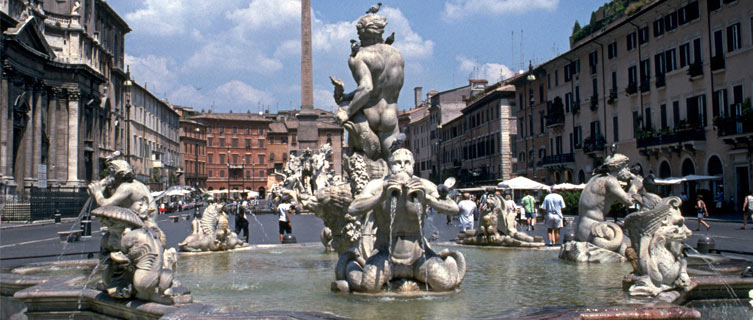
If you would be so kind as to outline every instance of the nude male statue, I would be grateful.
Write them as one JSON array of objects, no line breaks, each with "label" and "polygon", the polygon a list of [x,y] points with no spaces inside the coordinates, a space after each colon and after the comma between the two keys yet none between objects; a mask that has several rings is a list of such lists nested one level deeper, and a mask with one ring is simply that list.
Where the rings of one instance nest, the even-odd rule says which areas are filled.
[{"label": "nude male statue", "polygon": [[461,283],[465,272],[465,261],[461,253],[447,250],[437,254],[427,246],[421,232],[427,207],[434,208],[437,212],[448,215],[457,215],[459,207],[450,199],[441,200],[436,186],[429,181],[413,175],[414,160],[412,154],[409,150],[402,148],[393,152],[388,161],[390,174],[383,178],[370,181],[359,195],[355,197],[348,210],[351,215],[362,215],[373,209],[377,231],[374,247],[376,253],[365,261],[365,265],[361,265],[354,260],[348,263],[346,278],[351,288],[356,291],[377,292],[392,279],[415,279],[427,284],[434,291],[446,291],[454,289]]},{"label": "nude male statue", "polygon": [[336,113],[336,118],[348,128],[351,146],[358,150],[362,150],[371,160],[386,159],[390,156],[390,147],[398,134],[397,105],[399,93],[402,87],[404,78],[404,59],[398,50],[390,45],[384,43],[382,36],[387,22],[384,17],[372,14],[364,16],[357,22],[358,35],[361,42],[360,48],[349,57],[349,67],[358,86],[353,92],[345,94],[341,80],[331,77],[332,81],[335,86],[335,101],[341,106]]},{"label": "nude male statue", "polygon": [[627,166],[629,159],[621,154],[614,154],[606,159],[605,163],[598,169],[594,177],[590,179],[583,191],[579,201],[579,214],[575,237],[577,241],[590,242],[600,247],[614,251],[620,248],[622,237],[622,231],[620,227],[610,222],[604,224],[604,216],[608,211],[611,205],[618,202],[631,206],[634,202],[633,197],[623,190],[620,181],[628,182],[633,176]]}]

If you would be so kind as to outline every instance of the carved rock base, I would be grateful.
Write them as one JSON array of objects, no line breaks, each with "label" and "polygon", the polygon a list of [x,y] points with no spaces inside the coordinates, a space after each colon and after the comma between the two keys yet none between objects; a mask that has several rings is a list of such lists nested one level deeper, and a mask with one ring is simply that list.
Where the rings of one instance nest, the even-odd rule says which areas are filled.
[{"label": "carved rock base", "polygon": [[571,241],[566,243],[562,246],[559,254],[559,258],[567,261],[593,263],[623,263],[628,260],[622,255],[616,252],[608,250],[602,248],[587,242]]},{"label": "carved rock base", "polygon": [[497,234],[492,236],[475,235],[475,230],[469,230],[459,234],[458,244],[485,246],[494,246],[517,247],[541,247],[545,246],[542,237],[538,236],[532,237],[533,241],[525,241],[501,234]]}]

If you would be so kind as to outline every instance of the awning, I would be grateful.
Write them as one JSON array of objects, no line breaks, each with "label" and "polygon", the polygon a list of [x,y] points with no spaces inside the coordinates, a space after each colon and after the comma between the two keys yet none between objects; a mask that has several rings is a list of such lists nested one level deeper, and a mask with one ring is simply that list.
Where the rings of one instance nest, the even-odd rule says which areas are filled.
[{"label": "awning", "polygon": [[683,177],[671,177],[662,179],[657,177],[654,181],[655,184],[662,185],[668,185],[679,184],[684,182],[695,181],[704,181],[717,180],[721,179],[721,176],[712,176],[692,175],[688,175]]},{"label": "awning", "polygon": [[582,190],[585,188],[586,184],[581,184],[577,185],[569,183],[563,183],[561,184],[557,184],[552,186],[553,189],[560,190]]},{"label": "awning", "polygon": [[524,177],[518,177],[500,182],[498,185],[498,187],[506,189],[523,190],[543,190],[549,188],[549,186]]}]

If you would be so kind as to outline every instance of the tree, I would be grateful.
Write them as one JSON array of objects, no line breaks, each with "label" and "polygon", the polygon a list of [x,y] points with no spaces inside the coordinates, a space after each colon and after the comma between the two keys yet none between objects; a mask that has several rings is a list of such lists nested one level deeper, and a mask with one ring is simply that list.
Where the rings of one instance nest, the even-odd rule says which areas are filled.
[{"label": "tree", "polygon": [[580,31],[581,29],[581,27],[578,21],[576,20],[573,27],[573,31],[572,34],[574,35]]}]

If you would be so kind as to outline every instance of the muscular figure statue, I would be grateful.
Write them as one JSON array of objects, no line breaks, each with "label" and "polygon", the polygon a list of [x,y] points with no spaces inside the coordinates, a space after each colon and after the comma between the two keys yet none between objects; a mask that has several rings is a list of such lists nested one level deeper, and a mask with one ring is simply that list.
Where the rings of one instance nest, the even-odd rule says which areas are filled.
[{"label": "muscular figure statue", "polygon": [[[139,181],[134,179],[133,171],[129,163],[124,160],[117,159],[121,154],[117,152],[107,159],[107,167],[109,174],[104,178],[98,181],[92,182],[88,187],[88,191],[99,207],[110,206],[115,206],[130,209],[140,217],[144,222],[146,228],[150,228],[156,230],[159,234],[162,245],[165,246],[165,236],[161,229],[157,227],[155,215],[156,209],[150,205],[153,199],[147,186]],[[105,196],[106,189],[110,195],[109,197]]]},{"label": "muscular figure statue", "polygon": [[355,260],[349,261],[346,268],[346,279],[351,289],[356,291],[377,292],[392,279],[417,280],[427,284],[434,291],[446,291],[454,289],[462,282],[465,272],[465,260],[460,252],[445,250],[438,254],[429,249],[421,233],[427,205],[440,213],[448,215],[457,215],[458,206],[450,199],[440,200],[436,186],[429,181],[413,175],[414,160],[411,151],[402,148],[393,152],[389,160],[390,174],[383,178],[370,181],[361,193],[355,197],[348,210],[351,215],[361,215],[373,209],[377,233],[374,248],[376,253],[362,264]]},{"label": "muscular figure statue", "polygon": [[590,242],[605,249],[616,251],[620,248],[623,236],[621,228],[613,223],[604,221],[604,217],[611,205],[618,202],[628,205],[632,205],[634,200],[632,196],[625,192],[620,184],[620,181],[629,181],[633,176],[627,167],[628,158],[621,154],[614,154],[606,159],[605,163],[597,170],[595,176],[591,178],[583,191],[579,201],[579,215],[576,230],[576,240]]},{"label": "muscular figure statue", "polygon": [[357,23],[358,34],[361,41],[361,48],[349,57],[349,66],[353,76],[358,85],[357,89],[345,95],[342,80],[331,78],[335,88],[335,101],[341,106],[336,113],[336,117],[350,132],[349,141],[356,150],[363,151],[371,160],[386,159],[391,155],[389,149],[398,133],[397,108],[398,96],[403,84],[404,72],[404,59],[398,50],[392,46],[384,43],[382,36],[387,23],[386,18],[373,14],[361,17]]}]

